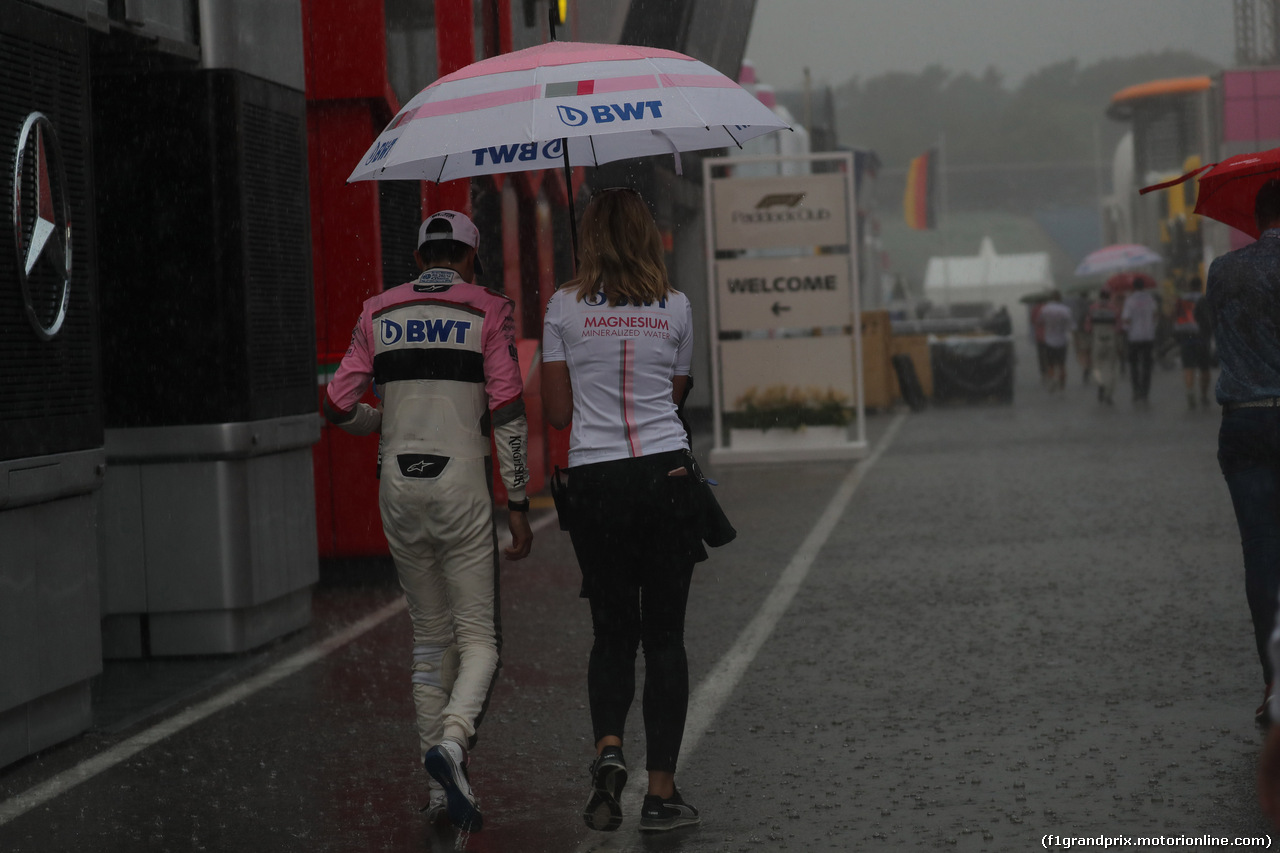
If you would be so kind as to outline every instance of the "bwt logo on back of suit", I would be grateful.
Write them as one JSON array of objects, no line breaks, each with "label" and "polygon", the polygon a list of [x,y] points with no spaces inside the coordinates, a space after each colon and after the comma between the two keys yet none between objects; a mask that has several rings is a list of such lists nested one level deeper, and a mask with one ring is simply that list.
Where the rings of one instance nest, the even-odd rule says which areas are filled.
[{"label": "bwt logo on back of suit", "polygon": [[465,345],[467,333],[473,324],[469,321],[436,319],[429,320],[411,319],[402,324],[383,318],[380,325],[380,336],[383,344],[389,346],[399,343],[402,339],[407,343],[454,343]]}]

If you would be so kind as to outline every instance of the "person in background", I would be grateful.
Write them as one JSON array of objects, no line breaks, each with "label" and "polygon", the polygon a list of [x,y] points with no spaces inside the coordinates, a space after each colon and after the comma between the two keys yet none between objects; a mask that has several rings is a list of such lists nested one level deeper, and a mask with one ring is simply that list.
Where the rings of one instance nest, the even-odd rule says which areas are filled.
[{"label": "person in background", "polygon": [[1041,315],[1045,302],[1036,302],[1030,306],[1029,315],[1031,334],[1037,357],[1037,363],[1041,381],[1047,388],[1050,384],[1050,374],[1044,337],[1044,328]]},{"label": "person in background", "polygon": [[583,578],[581,595],[589,600],[594,637],[588,668],[588,692],[596,755],[590,768],[591,791],[582,815],[589,829],[612,832],[622,824],[621,794],[628,776],[623,750],[625,721],[634,697],[636,650],[643,643],[645,662],[643,713],[647,750],[648,787],[640,817],[640,831],[660,831],[698,824],[701,816],[676,790],[675,774],[688,705],[688,667],[683,638],[685,612],[694,564],[706,558],[696,517],[698,487],[686,432],[676,412],[689,380],[693,340],[691,304],[668,280],[660,235],[644,199],[627,188],[597,193],[582,214],[579,273],[551,296],[545,315],[542,376],[544,413],[555,428],[571,425],[567,486],[573,511],[566,521]]},{"label": "person in background", "polygon": [[1049,301],[1042,306],[1039,316],[1039,321],[1043,331],[1043,339],[1047,369],[1048,388],[1051,392],[1064,390],[1066,382],[1066,359],[1068,344],[1071,334],[1075,329],[1075,321],[1071,309],[1063,302],[1059,291],[1055,290],[1050,293]]},{"label": "person in background", "polygon": [[1175,307],[1172,332],[1179,345],[1188,409],[1195,410],[1197,403],[1196,391],[1198,386],[1200,407],[1209,408],[1208,394],[1210,379],[1210,336],[1205,316],[1200,279],[1193,279],[1187,289],[1180,295]]},{"label": "person in background", "polygon": [[1098,400],[1105,405],[1113,405],[1113,398],[1117,375],[1117,363],[1119,358],[1117,329],[1118,315],[1112,295],[1105,287],[1099,294],[1098,298],[1090,304],[1086,312],[1085,329],[1092,341],[1092,355]]},{"label": "person in background", "polygon": [[1070,302],[1073,320],[1072,342],[1074,347],[1077,363],[1081,367],[1083,384],[1088,385],[1091,379],[1093,371],[1092,352],[1092,337],[1088,332],[1086,326],[1087,311],[1089,303],[1085,292],[1077,292]]},{"label": "person in background", "polygon": [[[418,278],[365,300],[348,349],[325,393],[324,412],[329,421],[357,436],[380,430],[379,504],[385,532],[413,625],[412,692],[423,764],[430,776],[428,818],[433,823],[445,815],[463,832],[482,829],[482,816],[467,774],[468,752],[485,713],[499,666],[501,639],[489,434],[492,429],[502,478],[508,492],[508,523],[513,542],[504,552],[509,560],[520,560],[529,554],[533,537],[527,518],[527,431],[522,378],[516,355],[512,300],[474,284],[479,233],[469,218],[457,211],[440,211],[421,223],[415,257],[422,272]],[[377,410],[359,400],[371,383],[376,382],[384,401]]]},{"label": "person in background", "polygon": [[1254,714],[1258,724],[1269,725],[1274,670],[1267,643],[1275,626],[1280,578],[1280,180],[1270,179],[1259,189],[1255,202],[1255,219],[1261,235],[1256,242],[1216,258],[1209,269],[1203,316],[1217,345],[1220,369],[1215,394],[1223,412],[1218,441],[1218,462],[1229,490],[1241,538],[1247,596],[1264,686],[1264,700]]},{"label": "person in background", "polygon": [[1153,353],[1156,330],[1158,306],[1151,290],[1155,282],[1143,274],[1134,275],[1134,290],[1125,301],[1121,316],[1121,324],[1126,336],[1132,388],[1134,402],[1146,402],[1149,398],[1153,360]]}]

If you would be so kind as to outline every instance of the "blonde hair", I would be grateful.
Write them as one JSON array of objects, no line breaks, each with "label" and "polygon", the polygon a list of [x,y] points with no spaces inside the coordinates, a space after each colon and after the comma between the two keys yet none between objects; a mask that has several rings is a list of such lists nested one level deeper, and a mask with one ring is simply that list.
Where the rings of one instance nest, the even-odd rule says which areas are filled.
[{"label": "blonde hair", "polygon": [[666,270],[661,237],[649,209],[639,194],[627,188],[617,188],[603,191],[595,195],[584,210],[579,235],[580,258],[576,277],[565,283],[563,288],[575,290],[579,301],[602,291],[610,305],[651,303],[660,300],[673,291]]}]

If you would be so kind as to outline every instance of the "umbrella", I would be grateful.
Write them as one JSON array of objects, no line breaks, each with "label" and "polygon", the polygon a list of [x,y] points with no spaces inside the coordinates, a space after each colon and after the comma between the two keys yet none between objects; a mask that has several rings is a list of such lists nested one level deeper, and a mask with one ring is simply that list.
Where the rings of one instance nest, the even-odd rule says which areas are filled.
[{"label": "umbrella", "polygon": [[478,175],[541,169],[565,165],[597,165],[627,158],[661,154],[676,154],[683,151],[736,147],[748,139],[789,126],[736,83],[700,61],[673,51],[644,47],[555,41],[474,63],[437,80],[409,101],[375,140],[347,180],[413,179],[440,182]]},{"label": "umbrella", "polygon": [[1258,191],[1269,179],[1280,178],[1280,147],[1266,151],[1237,155],[1215,164],[1209,164],[1170,181],[1142,188],[1140,194],[1175,186],[1199,175],[1199,188],[1194,213],[1222,222],[1255,238],[1260,237],[1254,217],[1254,203]]},{"label": "umbrella", "polygon": [[1075,270],[1075,275],[1081,277],[1110,274],[1160,262],[1162,258],[1159,254],[1144,246],[1136,244],[1115,244],[1092,252],[1085,257]]}]

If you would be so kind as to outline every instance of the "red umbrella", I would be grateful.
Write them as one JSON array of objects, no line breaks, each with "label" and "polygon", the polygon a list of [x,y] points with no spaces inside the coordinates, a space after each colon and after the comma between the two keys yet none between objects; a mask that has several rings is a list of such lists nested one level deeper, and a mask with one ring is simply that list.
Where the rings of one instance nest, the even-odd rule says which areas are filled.
[{"label": "red umbrella", "polygon": [[1140,194],[1175,186],[1199,174],[1199,190],[1194,213],[1222,222],[1255,238],[1260,236],[1254,217],[1254,203],[1258,190],[1269,180],[1280,177],[1280,147],[1266,151],[1237,155],[1215,164],[1210,164],[1188,173],[1174,180],[1142,188]]},{"label": "red umbrella", "polygon": [[1135,281],[1142,280],[1146,289],[1154,290],[1156,286],[1155,280],[1149,275],[1142,273],[1122,272],[1113,275],[1105,281],[1104,289],[1114,295],[1126,295],[1135,289]]}]

